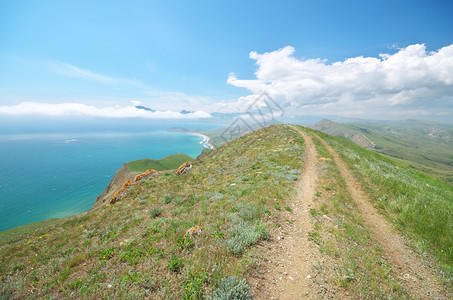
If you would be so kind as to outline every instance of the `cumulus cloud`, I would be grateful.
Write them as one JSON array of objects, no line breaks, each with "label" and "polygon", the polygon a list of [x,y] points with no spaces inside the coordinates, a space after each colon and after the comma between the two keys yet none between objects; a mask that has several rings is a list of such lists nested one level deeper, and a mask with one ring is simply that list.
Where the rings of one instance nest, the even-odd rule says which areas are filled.
[{"label": "cumulus cloud", "polygon": [[212,116],[208,113],[203,111],[197,111],[187,114],[183,114],[173,111],[156,111],[154,112],[138,109],[134,106],[140,102],[134,101],[132,105],[128,106],[114,106],[100,107],[78,103],[59,103],[55,104],[51,103],[25,102],[16,105],[4,106],[0,106],[0,115],[33,115],[56,116],[84,116],[110,118],[138,118],[161,119],[190,119],[209,118]]},{"label": "cumulus cloud", "polygon": [[233,111],[237,109],[241,110],[256,99],[261,92],[266,91],[271,97],[277,101],[291,113],[316,113],[323,114],[334,113],[348,114],[358,116],[373,113],[383,113],[390,110],[411,113],[419,111],[422,115],[430,112],[430,106],[439,106],[442,102],[446,107],[453,102],[453,44],[433,52],[428,52],[424,44],[416,44],[400,49],[394,54],[383,53],[376,57],[357,57],[349,58],[343,61],[330,63],[322,59],[299,59],[294,56],[295,49],[291,45],[278,50],[261,54],[253,51],[249,54],[250,58],[256,61],[257,69],[255,73],[256,79],[248,80],[240,80],[231,72],[226,83],[239,87],[245,87],[253,94],[240,98],[237,102],[226,104],[225,108]]}]

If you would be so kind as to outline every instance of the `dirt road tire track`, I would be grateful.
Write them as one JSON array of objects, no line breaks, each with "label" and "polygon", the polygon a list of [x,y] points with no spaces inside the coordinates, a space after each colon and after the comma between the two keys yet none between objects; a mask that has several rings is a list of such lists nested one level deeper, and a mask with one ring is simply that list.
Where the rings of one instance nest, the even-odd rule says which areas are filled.
[{"label": "dirt road tire track", "polygon": [[315,294],[311,287],[312,283],[310,274],[312,274],[312,265],[318,261],[319,257],[318,249],[308,240],[308,234],[312,229],[309,211],[313,203],[313,198],[315,193],[317,177],[317,154],[315,146],[310,137],[303,131],[291,126],[292,128],[300,133],[304,140],[305,146],[303,170],[296,185],[296,193],[294,199],[291,216],[294,221],[293,225],[285,224],[281,235],[272,238],[269,252],[268,261],[261,267],[263,272],[262,276],[255,285],[253,292],[255,299],[308,299],[315,298]]},{"label": "dirt road tire track", "polygon": [[338,168],[347,185],[348,190],[351,196],[356,203],[365,221],[369,226],[373,236],[377,241],[383,250],[386,258],[400,275],[401,282],[413,297],[417,299],[448,299],[446,292],[438,282],[438,280],[431,269],[423,263],[423,259],[416,253],[406,245],[405,240],[381,214],[379,214],[377,209],[371,204],[369,195],[365,191],[359,181],[353,176],[352,172],[341,158],[331,146],[319,136],[315,135],[327,149],[333,157]]}]

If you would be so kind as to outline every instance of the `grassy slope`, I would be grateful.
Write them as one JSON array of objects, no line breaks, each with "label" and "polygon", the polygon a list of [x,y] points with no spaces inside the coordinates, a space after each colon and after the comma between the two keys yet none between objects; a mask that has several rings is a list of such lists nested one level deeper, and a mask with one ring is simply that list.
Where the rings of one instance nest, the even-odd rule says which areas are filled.
[{"label": "grassy slope", "polygon": [[180,165],[186,161],[191,161],[194,159],[189,156],[181,153],[178,153],[178,154],[167,156],[159,160],[160,163],[169,169],[175,169],[179,167]]},{"label": "grassy slope", "polygon": [[322,134],[321,135],[343,158],[363,184],[365,188],[374,201],[375,206],[382,210],[402,233],[412,240],[419,251],[434,254],[439,261],[447,282],[453,283],[453,187],[439,181],[421,172],[374,152],[362,148],[349,141]]},{"label": "grassy slope", "polygon": [[150,159],[145,159],[137,160],[126,163],[128,169],[133,172],[143,172],[149,169],[153,169],[159,171],[174,169],[178,168],[183,162],[187,161],[191,161],[194,159],[189,156],[181,153],[177,153],[179,154],[170,155],[158,160]]},{"label": "grassy slope", "polygon": [[399,270],[393,269],[388,261],[383,257],[380,245],[374,240],[368,225],[364,221],[355,203],[348,192],[345,181],[341,176],[340,172],[331,155],[318,139],[313,138],[319,157],[323,159],[318,164],[318,184],[313,206],[310,211],[314,224],[313,231],[309,233],[310,239],[318,245],[321,253],[328,257],[325,263],[316,265],[316,272],[315,281],[329,290],[334,289],[340,289],[338,297],[341,298],[342,291],[348,293],[350,297],[357,299],[399,299],[410,298],[399,279]]},{"label": "grassy slope", "polygon": [[[343,124],[343,126],[356,130],[360,130],[376,144],[376,151],[398,159],[438,178],[453,185],[453,145],[442,138],[433,138],[427,135],[432,126],[421,122],[416,122],[412,124],[416,129],[410,129],[398,123],[391,126],[380,125],[367,122],[359,123]],[[449,130],[445,130],[447,135]]]},{"label": "grassy slope", "polygon": [[[119,298],[163,298],[200,297],[216,287],[221,279],[232,275],[246,276],[257,266],[262,248],[253,247],[254,243],[261,243],[288,213],[281,209],[291,204],[294,182],[299,172],[304,149],[301,137],[285,126],[272,126],[242,137],[195,160],[192,172],[179,177],[172,174],[143,181],[130,189],[127,196],[117,203],[43,227],[28,235],[19,236],[10,243],[0,245],[0,295],[42,297],[47,294],[60,297]],[[434,254],[443,270],[446,282],[452,282],[453,250],[453,188],[426,175],[374,152],[363,149],[348,141],[316,132],[328,141],[350,166],[381,210],[413,243],[420,251]],[[355,298],[410,298],[399,282],[398,273],[384,259],[380,248],[373,239],[345,189],[345,185],[332,161],[322,160],[320,164],[320,179],[315,206],[310,212],[315,222],[310,238],[319,245],[320,252],[331,258],[334,263],[316,266],[319,272],[313,281],[323,288],[333,286],[333,290],[344,289]],[[196,225],[202,226],[203,232],[188,239],[183,238],[185,230]],[[320,157],[330,157],[324,148],[317,142]]]},{"label": "grassy slope", "polygon": [[414,120],[408,120],[404,121],[396,121],[383,124],[365,121],[338,124],[333,122],[332,125],[321,130],[331,135],[339,136],[351,131],[360,132],[376,144],[374,151],[396,158],[400,161],[424,172],[428,173],[445,182],[453,186],[453,126],[448,124],[437,123]]},{"label": "grassy slope", "polygon": [[[128,195],[113,205],[107,205],[95,210],[66,219],[57,225],[46,226],[24,238],[0,246],[0,295],[8,294],[14,297],[42,297],[49,295],[61,298],[68,297],[111,298],[166,298],[197,297],[216,287],[221,279],[232,275],[245,276],[254,266],[256,250],[252,245],[266,238],[269,226],[273,226],[283,207],[291,200],[291,194],[300,167],[304,148],[302,138],[286,127],[273,126],[240,138],[205,155],[195,162],[190,173],[180,176],[170,174],[145,180],[130,188]],[[185,230],[196,225],[203,227],[202,234],[183,239]]]},{"label": "grassy slope", "polygon": [[61,219],[57,219],[53,218],[54,219],[47,219],[42,221],[36,222],[31,223],[14,228],[4,231],[0,232],[0,245],[4,245],[9,243],[13,243],[17,241],[25,238],[34,231],[38,230],[44,227],[52,225],[61,221]]}]

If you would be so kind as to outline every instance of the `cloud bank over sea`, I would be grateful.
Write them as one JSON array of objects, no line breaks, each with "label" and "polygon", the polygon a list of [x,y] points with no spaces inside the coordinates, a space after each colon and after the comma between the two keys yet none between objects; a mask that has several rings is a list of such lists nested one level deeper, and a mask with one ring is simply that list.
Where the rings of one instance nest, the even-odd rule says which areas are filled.
[{"label": "cloud bank over sea", "polygon": [[23,102],[16,105],[4,106],[0,106],[0,114],[9,115],[33,115],[56,116],[85,116],[107,118],[134,118],[165,119],[195,119],[212,118],[209,113],[202,111],[195,111],[187,113],[183,113],[174,111],[155,111],[139,109],[135,106],[140,102],[133,101],[131,105],[125,106],[121,106],[117,105],[113,106],[100,107],[79,103],[50,103],[28,102]]}]

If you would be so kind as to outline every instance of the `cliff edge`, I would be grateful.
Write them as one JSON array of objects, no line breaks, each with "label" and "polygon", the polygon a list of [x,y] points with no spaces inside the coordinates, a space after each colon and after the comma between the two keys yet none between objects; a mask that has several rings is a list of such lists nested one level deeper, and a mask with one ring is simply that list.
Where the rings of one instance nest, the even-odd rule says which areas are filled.
[{"label": "cliff edge", "polygon": [[134,178],[140,172],[133,172],[129,170],[125,163],[115,174],[115,175],[106,188],[96,199],[95,203],[91,209],[92,210],[101,206],[105,203],[108,203],[113,196],[115,192],[117,192],[121,187],[127,180],[133,180]]}]

